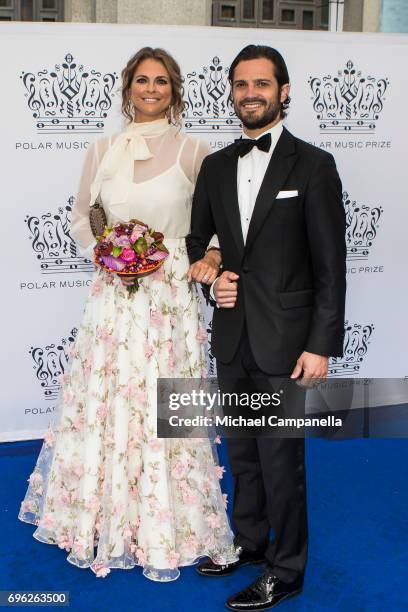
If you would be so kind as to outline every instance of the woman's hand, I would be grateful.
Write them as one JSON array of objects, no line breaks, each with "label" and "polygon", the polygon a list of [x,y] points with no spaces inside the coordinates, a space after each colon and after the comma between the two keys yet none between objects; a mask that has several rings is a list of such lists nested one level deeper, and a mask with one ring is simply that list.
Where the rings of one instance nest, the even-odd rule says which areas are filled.
[{"label": "woman's hand", "polygon": [[217,277],[221,263],[221,252],[217,249],[212,249],[207,251],[204,257],[191,265],[187,275],[188,282],[195,281],[206,284],[211,285]]}]

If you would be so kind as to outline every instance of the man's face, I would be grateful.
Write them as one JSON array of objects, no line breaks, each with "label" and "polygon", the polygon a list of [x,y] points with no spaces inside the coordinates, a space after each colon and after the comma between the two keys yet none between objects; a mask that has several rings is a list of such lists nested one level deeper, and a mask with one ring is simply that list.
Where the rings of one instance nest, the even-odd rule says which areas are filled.
[{"label": "man's face", "polygon": [[280,117],[281,103],[286,100],[289,93],[289,84],[285,84],[280,88],[274,73],[273,63],[269,59],[263,58],[239,62],[234,71],[234,76],[232,86],[232,94],[235,112],[246,128],[251,129],[258,129],[277,122]]}]

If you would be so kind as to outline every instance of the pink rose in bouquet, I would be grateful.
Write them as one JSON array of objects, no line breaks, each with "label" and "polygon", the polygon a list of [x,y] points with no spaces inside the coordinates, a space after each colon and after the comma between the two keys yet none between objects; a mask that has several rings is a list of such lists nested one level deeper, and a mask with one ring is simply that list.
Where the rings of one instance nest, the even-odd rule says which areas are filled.
[{"label": "pink rose in bouquet", "polygon": [[121,253],[119,257],[120,257],[120,259],[127,263],[131,263],[135,261],[136,261],[136,255],[135,251],[131,248],[124,248]]}]

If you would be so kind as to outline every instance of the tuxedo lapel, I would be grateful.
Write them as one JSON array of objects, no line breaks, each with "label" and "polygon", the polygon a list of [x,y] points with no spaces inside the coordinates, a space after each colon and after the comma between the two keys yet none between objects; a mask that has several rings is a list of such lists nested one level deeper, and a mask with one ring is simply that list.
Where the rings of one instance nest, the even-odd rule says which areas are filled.
[{"label": "tuxedo lapel", "polygon": [[243,255],[244,245],[238,200],[237,179],[237,170],[238,160],[237,155],[233,154],[230,150],[226,150],[225,161],[220,182],[222,195],[222,200],[225,212],[229,222],[233,236],[240,254]]},{"label": "tuxedo lapel", "polygon": [[263,225],[265,219],[274,203],[277,195],[283,186],[297,158],[295,142],[294,137],[284,128],[282,133],[277,143],[273,153],[258,194],[249,226],[246,243],[246,248],[249,248]]}]

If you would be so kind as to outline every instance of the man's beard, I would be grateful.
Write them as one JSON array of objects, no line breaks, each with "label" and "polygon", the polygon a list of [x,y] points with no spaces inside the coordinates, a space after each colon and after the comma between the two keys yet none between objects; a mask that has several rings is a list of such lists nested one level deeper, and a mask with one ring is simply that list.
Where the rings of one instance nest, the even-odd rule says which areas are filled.
[{"label": "man's beard", "polygon": [[[270,103],[265,104],[265,100],[254,98],[246,98],[241,101],[239,106],[234,104],[235,113],[242,122],[244,127],[251,129],[260,129],[272,123],[280,114],[281,108],[279,99],[278,97]],[[260,115],[255,114],[247,116],[243,116],[241,112],[241,105],[251,102],[256,102],[265,105],[264,112]]]}]

